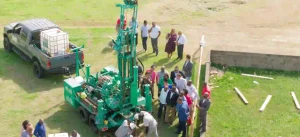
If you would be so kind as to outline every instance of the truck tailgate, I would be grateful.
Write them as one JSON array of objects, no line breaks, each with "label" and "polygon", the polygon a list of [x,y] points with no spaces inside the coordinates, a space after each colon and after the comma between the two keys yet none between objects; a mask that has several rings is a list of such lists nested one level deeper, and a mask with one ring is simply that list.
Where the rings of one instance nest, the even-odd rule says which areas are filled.
[{"label": "truck tailgate", "polygon": [[[74,53],[70,53],[72,54],[69,54],[53,57],[50,58],[51,68],[57,68],[68,67],[76,64],[76,54]],[[83,57],[84,59],[83,55],[84,56],[82,51],[79,51],[79,58],[82,65],[83,61]]]}]

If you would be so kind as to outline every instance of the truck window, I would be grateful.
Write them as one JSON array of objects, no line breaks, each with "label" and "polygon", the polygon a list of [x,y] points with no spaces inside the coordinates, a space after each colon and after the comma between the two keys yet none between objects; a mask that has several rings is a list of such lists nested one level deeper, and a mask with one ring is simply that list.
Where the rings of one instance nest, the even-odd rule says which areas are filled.
[{"label": "truck window", "polygon": [[41,49],[40,38],[40,31],[37,31],[32,33],[31,43],[36,45],[39,49]]},{"label": "truck window", "polygon": [[22,26],[19,25],[14,28],[14,33],[18,35],[20,35],[22,27]]}]

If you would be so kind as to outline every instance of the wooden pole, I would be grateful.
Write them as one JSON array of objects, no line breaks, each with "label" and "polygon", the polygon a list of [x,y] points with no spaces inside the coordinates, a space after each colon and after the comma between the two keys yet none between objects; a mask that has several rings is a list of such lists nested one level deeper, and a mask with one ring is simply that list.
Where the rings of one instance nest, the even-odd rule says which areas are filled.
[{"label": "wooden pole", "polygon": [[248,104],[248,101],[247,100],[239,89],[235,87],[234,89],[237,93],[242,99],[245,104]]},{"label": "wooden pole", "polygon": [[272,95],[268,95],[266,99],[263,104],[259,110],[261,112],[265,110],[263,109],[265,109],[267,105],[270,101],[272,97]]},{"label": "wooden pole", "polygon": [[[199,64],[197,76],[197,83],[196,87],[198,91],[199,90],[200,84],[201,68],[202,62],[203,48],[203,44],[200,48],[200,53]],[[196,124],[194,122],[191,126],[190,130],[191,128],[191,131],[189,133],[189,137],[193,137],[194,135],[194,127],[195,129],[194,125]],[[195,120],[194,120],[197,107],[196,109],[196,105],[195,104],[193,109],[194,111],[192,117],[193,115],[192,120],[195,122],[197,121]],[[197,104],[198,101],[197,100],[193,103]],[[204,36],[202,36],[203,41],[204,40]]]},{"label": "wooden pole", "polygon": [[300,109],[300,106],[296,96],[294,92],[291,92],[291,94],[292,96],[297,109]]},{"label": "wooden pole", "polygon": [[270,77],[260,76],[256,75],[246,74],[242,73],[242,76],[246,76],[260,78],[273,80],[274,79]]}]

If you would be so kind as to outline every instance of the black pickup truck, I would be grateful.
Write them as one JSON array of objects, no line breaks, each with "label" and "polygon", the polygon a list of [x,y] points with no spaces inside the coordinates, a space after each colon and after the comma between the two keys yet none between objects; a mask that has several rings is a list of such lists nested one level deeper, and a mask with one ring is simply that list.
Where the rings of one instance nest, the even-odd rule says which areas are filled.
[{"label": "black pickup truck", "polygon": [[[3,32],[4,42],[3,40],[4,47],[7,52],[12,52],[12,51],[16,53],[26,61],[29,61],[33,63],[33,69],[34,73],[38,78],[42,78],[48,73],[66,73],[71,74],[75,72],[76,65],[75,52],[71,52],[70,54],[66,54],[52,57],[43,52],[41,49],[40,37],[41,31],[56,28],[61,29],[57,25],[50,21],[46,19],[30,19],[32,20],[27,20],[10,24],[4,27],[4,34]],[[81,64],[85,63],[84,62],[84,53],[81,51],[79,51],[79,55]],[[72,49],[76,48],[76,46],[70,43],[68,48]]]}]

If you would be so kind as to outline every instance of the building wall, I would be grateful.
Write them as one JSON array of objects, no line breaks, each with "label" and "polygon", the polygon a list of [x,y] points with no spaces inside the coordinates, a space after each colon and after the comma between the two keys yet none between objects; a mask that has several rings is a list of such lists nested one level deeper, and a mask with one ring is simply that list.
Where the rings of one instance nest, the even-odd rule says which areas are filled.
[{"label": "building wall", "polygon": [[284,70],[291,71],[300,71],[300,56],[292,56],[282,55],[266,54],[254,53],[240,52],[224,51],[212,50],[210,54],[210,59],[212,63],[220,64],[230,66],[251,67],[255,68],[270,69]]}]

